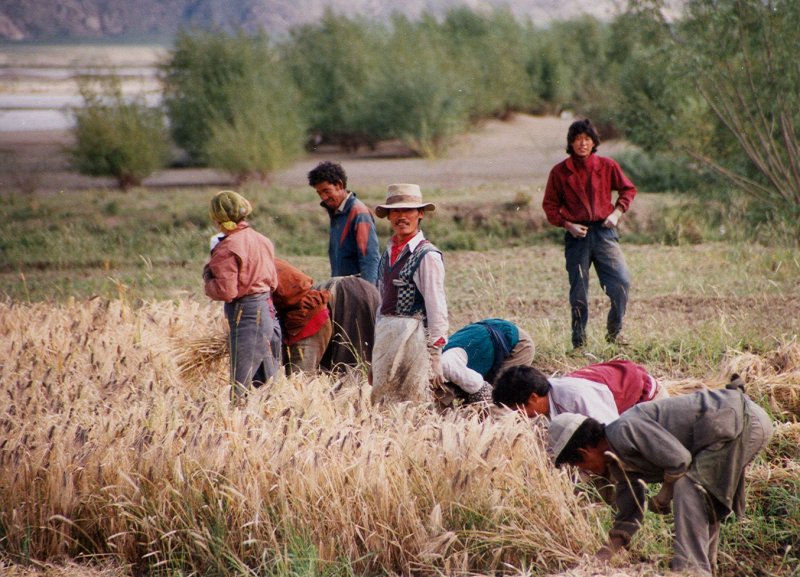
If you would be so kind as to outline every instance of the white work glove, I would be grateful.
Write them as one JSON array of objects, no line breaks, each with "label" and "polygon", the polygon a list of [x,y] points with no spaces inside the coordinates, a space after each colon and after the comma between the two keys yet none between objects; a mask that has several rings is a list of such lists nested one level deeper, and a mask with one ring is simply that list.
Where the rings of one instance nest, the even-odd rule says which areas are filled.
[{"label": "white work glove", "polygon": [[588,232],[588,227],[584,225],[574,223],[569,221],[565,221],[564,226],[567,231],[575,238],[585,238]]},{"label": "white work glove", "polygon": [[441,348],[435,347],[430,347],[428,348],[430,360],[431,374],[431,385],[437,388],[444,385],[445,381],[441,364],[441,355],[442,353]]},{"label": "white work glove", "polygon": [[209,245],[209,251],[213,251],[216,246],[218,245],[221,240],[225,238],[225,234],[220,232],[214,235],[210,238]]},{"label": "white work glove", "polygon": [[615,208],[615,210],[604,220],[603,225],[606,228],[614,228],[617,226],[619,219],[624,212],[619,208]]}]

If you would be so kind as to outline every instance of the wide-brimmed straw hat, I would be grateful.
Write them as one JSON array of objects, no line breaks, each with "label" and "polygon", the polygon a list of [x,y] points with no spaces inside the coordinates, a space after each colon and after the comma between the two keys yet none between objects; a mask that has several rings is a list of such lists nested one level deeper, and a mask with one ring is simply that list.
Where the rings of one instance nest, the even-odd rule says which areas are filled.
[{"label": "wide-brimmed straw hat", "polygon": [[549,427],[549,432],[550,448],[553,460],[557,460],[564,449],[571,439],[573,435],[580,426],[587,418],[586,416],[572,413],[562,413],[552,418]]},{"label": "wide-brimmed straw hat", "polygon": [[385,203],[376,207],[375,212],[378,217],[382,218],[386,217],[390,209],[418,209],[426,211],[434,211],[436,206],[432,203],[423,203],[421,190],[418,184],[390,184],[387,189],[387,195]]}]

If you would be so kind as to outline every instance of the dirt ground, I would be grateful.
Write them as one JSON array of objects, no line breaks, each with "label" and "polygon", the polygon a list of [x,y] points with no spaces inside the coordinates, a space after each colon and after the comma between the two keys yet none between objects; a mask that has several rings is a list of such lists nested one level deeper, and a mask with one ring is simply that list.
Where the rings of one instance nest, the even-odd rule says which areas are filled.
[{"label": "dirt ground", "polygon": [[[272,174],[270,184],[283,187],[301,187],[306,185],[306,173],[321,160],[339,161],[346,167],[351,187],[355,189],[382,187],[393,182],[416,182],[425,189],[436,188],[446,190],[500,184],[529,187],[534,191],[543,189],[550,168],[565,156],[565,137],[571,118],[537,117],[519,114],[506,121],[490,120],[459,138],[445,158],[432,160],[409,156],[398,143],[382,143],[376,150],[347,153],[335,148],[323,148],[308,154],[288,168]],[[114,188],[114,179],[82,176],[70,170],[64,147],[71,142],[70,133],[63,131],[0,132],[0,176],[3,188],[11,187],[49,191],[89,188]],[[221,186],[234,184],[228,174],[208,169],[182,169],[163,169],[147,179],[144,184],[153,187],[194,186]],[[611,141],[601,145],[601,154],[611,154],[623,145]]]}]

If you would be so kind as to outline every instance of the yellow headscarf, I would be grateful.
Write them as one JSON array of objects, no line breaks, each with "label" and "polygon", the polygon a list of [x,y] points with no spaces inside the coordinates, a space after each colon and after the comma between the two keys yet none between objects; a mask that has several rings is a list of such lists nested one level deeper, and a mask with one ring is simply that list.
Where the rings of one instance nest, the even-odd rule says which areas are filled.
[{"label": "yellow headscarf", "polygon": [[209,215],[213,221],[229,231],[236,229],[238,223],[249,215],[252,211],[252,206],[248,200],[237,192],[225,190],[217,193],[211,200],[209,210]]}]

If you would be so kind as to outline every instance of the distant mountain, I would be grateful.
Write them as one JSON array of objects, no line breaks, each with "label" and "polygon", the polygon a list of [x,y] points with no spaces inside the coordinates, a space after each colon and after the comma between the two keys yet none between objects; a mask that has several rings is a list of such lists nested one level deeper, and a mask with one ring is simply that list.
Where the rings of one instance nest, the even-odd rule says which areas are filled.
[{"label": "distant mountain", "polygon": [[439,15],[456,6],[467,6],[477,11],[505,7],[519,17],[528,17],[537,25],[587,14],[606,20],[615,14],[619,0],[0,0],[0,40],[17,41],[55,40],[130,39],[149,37],[169,38],[180,28],[220,28],[225,30],[242,29],[247,31],[264,30],[274,37],[280,37],[294,26],[319,20],[326,8],[350,16],[359,15],[370,19],[384,20],[396,11],[414,19],[424,12]]}]

